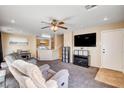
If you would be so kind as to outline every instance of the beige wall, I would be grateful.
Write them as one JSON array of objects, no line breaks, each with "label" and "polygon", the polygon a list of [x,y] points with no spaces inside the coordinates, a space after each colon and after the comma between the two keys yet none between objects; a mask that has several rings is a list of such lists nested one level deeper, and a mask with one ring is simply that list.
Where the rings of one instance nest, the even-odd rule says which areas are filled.
[{"label": "beige wall", "polygon": [[62,53],[63,41],[63,35],[55,35],[55,49],[59,50],[58,51],[59,57],[59,59],[62,59]]},{"label": "beige wall", "polygon": [[[68,45],[72,48],[72,52],[70,53],[74,54],[72,53],[74,49],[81,49],[81,47],[77,48],[76,46],[75,48],[72,42],[75,41],[73,39],[74,35],[80,34],[93,33],[95,32],[97,34],[97,38],[96,47],[86,47],[84,48],[90,51],[91,58],[90,56],[90,65],[96,67],[100,67],[101,65],[101,45],[100,47],[101,39],[101,32],[105,30],[109,30],[116,29],[124,28],[124,22],[119,22],[121,23],[116,23],[104,25],[99,26],[86,29],[81,29],[83,30],[73,32],[72,35],[72,37],[70,33],[70,32],[64,34],[64,44],[65,46]],[[71,61],[73,59],[71,54]],[[71,45],[72,43],[72,47]]]},{"label": "beige wall", "polygon": [[72,64],[73,60],[72,61],[73,57],[72,59],[73,56],[73,50],[72,52],[73,46],[73,33],[70,31],[66,31],[64,34],[64,47],[70,47],[70,61]]},{"label": "beige wall", "polygon": [[[36,58],[36,40],[35,36],[29,36],[19,35],[4,33],[2,33],[2,43],[3,53],[3,57],[6,55],[11,52],[15,52],[18,50],[16,49],[29,50],[34,58],[35,56]],[[9,39],[14,37],[15,39],[17,37],[18,39],[18,37],[22,38],[26,38],[28,41],[28,45],[9,45]]]},{"label": "beige wall", "polygon": [[29,36],[28,39],[29,39],[30,51],[33,57],[36,57],[36,49],[37,51],[36,42],[36,36]]}]

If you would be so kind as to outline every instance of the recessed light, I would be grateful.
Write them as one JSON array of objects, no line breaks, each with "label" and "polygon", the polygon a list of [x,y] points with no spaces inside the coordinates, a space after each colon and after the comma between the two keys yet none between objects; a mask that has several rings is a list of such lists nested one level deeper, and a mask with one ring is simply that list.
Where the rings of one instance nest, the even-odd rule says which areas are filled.
[{"label": "recessed light", "polygon": [[106,17],[102,20],[107,21],[108,19],[108,17]]},{"label": "recessed light", "polygon": [[13,20],[12,18],[11,23],[13,23],[14,25],[15,21],[14,18]]}]

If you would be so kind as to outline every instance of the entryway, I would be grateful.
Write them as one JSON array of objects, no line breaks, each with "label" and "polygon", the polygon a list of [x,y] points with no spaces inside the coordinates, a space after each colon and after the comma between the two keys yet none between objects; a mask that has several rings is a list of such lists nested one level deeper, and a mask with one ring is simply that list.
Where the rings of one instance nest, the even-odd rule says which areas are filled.
[{"label": "entryway", "polygon": [[122,88],[124,88],[124,74],[121,72],[108,69],[102,68],[100,68],[96,75],[95,80],[102,82],[106,84],[111,85],[115,87]]},{"label": "entryway", "polygon": [[113,69],[111,70],[121,71],[122,73],[123,69],[123,49],[124,51],[123,46],[123,40],[124,34],[123,36],[124,31],[123,33],[124,30],[112,30],[110,31],[103,31],[101,34],[101,66],[102,68]]}]

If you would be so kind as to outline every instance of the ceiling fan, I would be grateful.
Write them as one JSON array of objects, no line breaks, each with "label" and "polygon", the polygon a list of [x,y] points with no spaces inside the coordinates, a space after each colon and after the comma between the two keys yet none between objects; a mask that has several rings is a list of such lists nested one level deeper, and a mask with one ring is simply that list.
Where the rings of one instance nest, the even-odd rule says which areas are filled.
[{"label": "ceiling fan", "polygon": [[56,32],[58,29],[59,28],[67,30],[68,28],[64,26],[65,24],[65,22],[60,20],[54,19],[54,18],[50,20],[52,21],[48,22],[42,21],[41,23],[47,24],[47,26],[40,28],[43,29],[49,28],[53,31]]}]

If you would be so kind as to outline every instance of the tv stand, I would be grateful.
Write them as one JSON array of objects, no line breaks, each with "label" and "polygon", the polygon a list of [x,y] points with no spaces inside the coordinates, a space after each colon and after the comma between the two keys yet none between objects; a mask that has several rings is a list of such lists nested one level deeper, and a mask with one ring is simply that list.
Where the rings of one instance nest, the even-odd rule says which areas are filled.
[{"label": "tv stand", "polygon": [[[78,54],[74,54],[73,57],[73,64],[85,67],[89,67],[89,55],[87,55],[87,56],[82,54],[81,56],[78,52]],[[85,50],[75,50],[79,52],[82,51],[83,52]]]}]

